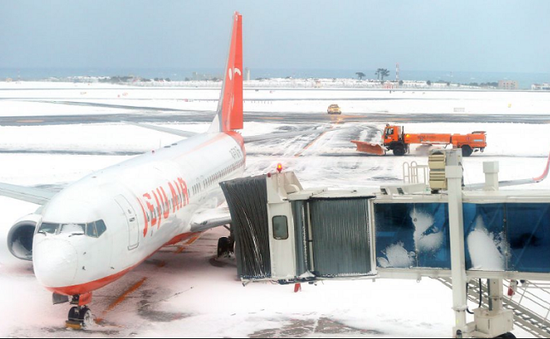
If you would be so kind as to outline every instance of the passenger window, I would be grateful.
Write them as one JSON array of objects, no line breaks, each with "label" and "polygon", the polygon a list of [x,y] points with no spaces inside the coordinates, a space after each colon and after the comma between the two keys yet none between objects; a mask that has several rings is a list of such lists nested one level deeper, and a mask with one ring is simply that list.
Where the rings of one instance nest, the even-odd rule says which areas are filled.
[{"label": "passenger window", "polygon": [[100,237],[106,230],[106,226],[103,220],[99,220],[95,222],[95,225],[97,233],[97,237]]},{"label": "passenger window", "polygon": [[96,228],[95,223],[91,222],[93,223],[88,223],[86,227],[86,234],[87,236],[97,238],[98,236]]},{"label": "passenger window", "polygon": [[56,233],[59,226],[59,224],[47,223],[42,223],[38,231],[39,232],[47,233],[50,234],[54,234]]},{"label": "passenger window", "polygon": [[272,218],[273,228],[273,235],[276,240],[283,240],[288,239],[288,228],[287,217],[285,216],[275,216]]}]

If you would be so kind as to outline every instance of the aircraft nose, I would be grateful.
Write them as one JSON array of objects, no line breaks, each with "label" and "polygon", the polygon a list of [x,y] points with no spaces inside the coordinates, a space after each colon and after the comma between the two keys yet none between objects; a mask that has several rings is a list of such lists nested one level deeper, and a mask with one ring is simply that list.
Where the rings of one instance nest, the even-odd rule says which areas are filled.
[{"label": "aircraft nose", "polygon": [[63,239],[53,239],[41,239],[41,241],[35,243],[33,250],[33,263],[35,275],[39,282],[46,287],[61,287],[73,285],[78,265],[78,258],[76,250],[72,244],[68,241]]}]

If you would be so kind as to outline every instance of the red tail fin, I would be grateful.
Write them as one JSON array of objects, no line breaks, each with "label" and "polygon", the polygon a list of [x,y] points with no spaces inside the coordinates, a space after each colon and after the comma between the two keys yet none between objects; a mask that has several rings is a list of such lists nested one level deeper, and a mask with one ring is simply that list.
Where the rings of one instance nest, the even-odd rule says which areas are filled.
[{"label": "red tail fin", "polygon": [[233,17],[233,27],[228,59],[224,77],[224,81],[216,116],[210,128],[210,131],[221,131],[225,132],[243,128],[243,77],[242,42],[242,16],[236,11]]}]

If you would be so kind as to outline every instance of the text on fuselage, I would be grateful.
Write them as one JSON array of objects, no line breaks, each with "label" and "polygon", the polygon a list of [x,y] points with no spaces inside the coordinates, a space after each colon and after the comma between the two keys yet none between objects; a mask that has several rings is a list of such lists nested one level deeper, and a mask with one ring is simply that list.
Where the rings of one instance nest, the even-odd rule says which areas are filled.
[{"label": "text on fuselage", "polygon": [[150,221],[152,227],[156,225],[159,229],[163,218],[166,220],[172,214],[189,204],[189,197],[186,182],[181,178],[176,178],[178,179],[167,183],[168,190],[170,195],[168,196],[163,186],[160,186],[150,192],[144,193],[142,196],[146,204],[145,208],[139,198],[138,201],[142,209],[144,216],[144,229],[143,233],[144,237],[147,235]]}]

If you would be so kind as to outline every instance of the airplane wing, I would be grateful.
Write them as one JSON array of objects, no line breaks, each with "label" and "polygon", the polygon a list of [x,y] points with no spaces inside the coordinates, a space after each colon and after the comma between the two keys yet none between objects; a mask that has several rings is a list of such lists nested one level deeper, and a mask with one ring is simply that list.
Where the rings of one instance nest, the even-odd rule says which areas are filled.
[{"label": "airplane wing", "polygon": [[198,133],[180,130],[172,128],[166,127],[162,127],[148,124],[138,123],[134,123],[128,122],[128,124],[149,129],[167,133],[183,137],[190,137],[198,134]]},{"label": "airplane wing", "polygon": [[[539,176],[531,178],[520,179],[500,181],[498,183],[499,187],[510,186],[514,186],[518,185],[527,184],[538,183],[546,179],[548,175],[550,168],[550,153],[547,159],[546,166],[542,174]],[[471,190],[480,189],[486,185],[483,183],[467,185],[466,184],[465,189]]]},{"label": "airplane wing", "polygon": [[313,134],[320,134],[328,131],[328,128],[322,128],[318,129],[315,129],[303,131],[283,132],[264,134],[260,135],[248,136],[243,137],[245,143],[255,142],[260,141],[269,140],[279,138],[285,138]]},{"label": "airplane wing", "polygon": [[228,207],[226,205],[225,207],[221,207],[211,210],[206,210],[195,214],[191,221],[191,232],[200,232],[215,227],[229,224],[231,223],[231,219]]},{"label": "airplane wing", "polygon": [[20,200],[37,204],[42,205],[48,202],[56,193],[48,190],[9,184],[4,183],[0,183],[0,195]]},{"label": "airplane wing", "polygon": [[[265,134],[260,135],[248,136],[243,137],[245,143],[261,141],[279,138],[285,138],[298,136],[303,135],[316,134],[320,134],[331,129],[329,128],[321,128],[317,129],[313,129],[304,131],[282,132]],[[190,137],[199,133],[189,132],[167,127],[162,127],[148,124],[138,123],[127,123],[129,124],[145,128],[167,133],[183,137]]]}]

